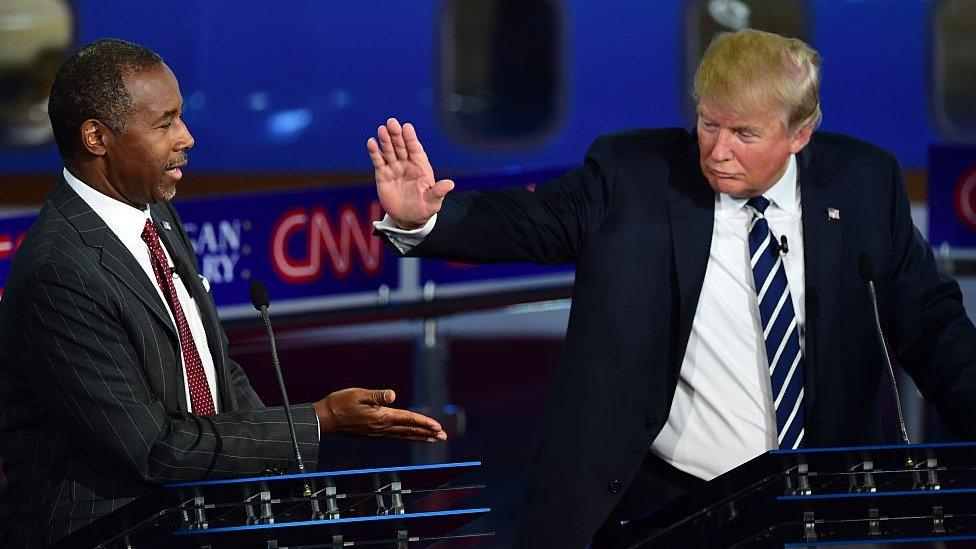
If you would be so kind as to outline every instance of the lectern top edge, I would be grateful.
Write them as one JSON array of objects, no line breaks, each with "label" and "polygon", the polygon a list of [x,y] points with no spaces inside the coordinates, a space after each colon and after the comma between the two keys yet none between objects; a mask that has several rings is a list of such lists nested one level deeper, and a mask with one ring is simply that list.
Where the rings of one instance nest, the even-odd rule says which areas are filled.
[{"label": "lectern top edge", "polygon": [[331,520],[314,520],[240,526],[210,528],[203,530],[185,530],[174,532],[174,536],[186,536],[211,535],[232,532],[284,529],[295,528],[306,526],[323,526],[331,524],[347,524],[369,522],[390,522],[432,517],[445,517],[459,515],[479,515],[489,513],[491,508],[470,508],[462,509],[416,513],[412,513],[378,516],[353,517]]},{"label": "lectern top edge", "polygon": [[790,449],[781,449],[771,450],[767,453],[774,455],[791,455],[845,452],[882,451],[887,450],[891,451],[904,450],[934,449],[945,448],[976,447],[976,442],[941,442],[939,443],[916,443],[908,445],[901,444],[889,445],[845,446]]},{"label": "lectern top edge", "polygon": [[182,488],[258,482],[267,481],[278,481],[292,479],[310,479],[328,477],[348,476],[389,473],[427,471],[447,469],[457,469],[479,467],[483,464],[479,461],[427,465],[419,466],[404,466],[350,470],[328,471],[300,474],[301,473],[268,476],[224,479],[170,483],[163,485],[164,488]]}]

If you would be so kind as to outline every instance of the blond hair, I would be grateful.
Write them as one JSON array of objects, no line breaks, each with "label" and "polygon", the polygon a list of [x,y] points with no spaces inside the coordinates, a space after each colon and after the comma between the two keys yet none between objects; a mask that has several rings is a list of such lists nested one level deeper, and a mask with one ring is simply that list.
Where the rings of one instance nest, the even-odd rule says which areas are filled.
[{"label": "blond hair", "polygon": [[705,52],[695,74],[693,94],[698,106],[704,100],[740,115],[768,112],[772,108],[779,107],[784,125],[793,133],[809,124],[815,131],[822,118],[819,97],[820,73],[820,55],[803,41],[752,29],[717,34]]}]

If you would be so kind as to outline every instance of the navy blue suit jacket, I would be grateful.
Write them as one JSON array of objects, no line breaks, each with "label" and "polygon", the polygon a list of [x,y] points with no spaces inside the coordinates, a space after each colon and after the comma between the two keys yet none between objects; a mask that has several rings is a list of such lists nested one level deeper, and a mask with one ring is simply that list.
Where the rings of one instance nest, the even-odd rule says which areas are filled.
[{"label": "navy blue suit jacket", "polygon": [[[517,546],[582,547],[613,509],[667,418],[706,270],[713,224],[714,192],[700,171],[695,135],[681,129],[635,131],[598,138],[589,150],[584,164],[533,192],[521,188],[492,192],[452,193],[445,201],[434,230],[411,254],[473,262],[576,263],[576,275],[568,330],[531,468]],[[883,442],[879,394],[884,369],[874,330],[869,298],[858,271],[858,254],[866,251],[876,263],[883,322],[895,355],[957,436],[971,438],[976,434],[976,332],[965,314],[957,284],[938,274],[930,248],[913,226],[898,163],[890,153],[856,139],[820,132],[798,156],[805,257],[806,315],[805,443],[810,447]],[[839,210],[840,219],[831,219],[828,208]]]}]

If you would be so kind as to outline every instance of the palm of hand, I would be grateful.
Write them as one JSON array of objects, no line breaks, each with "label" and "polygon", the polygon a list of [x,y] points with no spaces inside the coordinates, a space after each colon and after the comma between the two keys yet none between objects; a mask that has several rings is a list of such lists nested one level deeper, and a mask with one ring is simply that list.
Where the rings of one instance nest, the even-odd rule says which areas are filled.
[{"label": "palm of hand", "polygon": [[369,390],[357,388],[350,388],[332,393],[314,404],[322,432],[328,434],[341,434],[372,437],[387,437],[415,441],[446,440],[447,437],[439,423],[432,419],[414,412],[388,407],[397,398],[393,390]]},{"label": "palm of hand", "polygon": [[366,418],[364,422],[365,429],[364,434],[369,437],[381,437],[385,436],[389,428],[393,426],[390,409],[378,406],[372,406],[370,410],[364,410],[363,416]]},{"label": "palm of hand", "polygon": [[455,186],[451,180],[436,181],[432,167],[412,125],[408,123],[401,127],[394,117],[377,129],[377,137],[367,140],[367,148],[374,167],[374,173],[381,205],[400,228],[420,228],[439,210],[445,196]]},{"label": "palm of hand", "polygon": [[397,217],[414,224],[419,224],[437,212],[431,201],[431,192],[435,181],[432,168],[429,164],[410,160],[398,160],[376,169],[375,177],[380,200],[389,212],[395,212]]}]

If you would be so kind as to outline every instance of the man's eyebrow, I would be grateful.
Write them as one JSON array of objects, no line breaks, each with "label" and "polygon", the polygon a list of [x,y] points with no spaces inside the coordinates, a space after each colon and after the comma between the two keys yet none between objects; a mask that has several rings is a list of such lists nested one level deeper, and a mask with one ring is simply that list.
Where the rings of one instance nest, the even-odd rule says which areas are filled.
[{"label": "man's eyebrow", "polygon": [[181,101],[180,106],[166,111],[155,120],[153,124],[157,124],[173,117],[181,113],[183,105]]},{"label": "man's eyebrow", "polygon": [[173,117],[180,112],[179,109],[171,109],[166,111],[155,120],[152,124],[157,124],[162,122]]},{"label": "man's eyebrow", "polygon": [[746,125],[739,125],[734,127],[733,130],[738,132],[757,133],[761,132],[761,127],[757,126],[750,125],[744,124]]}]

